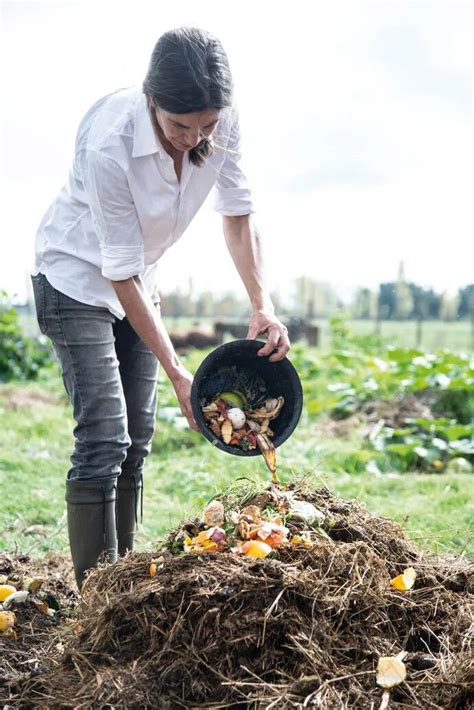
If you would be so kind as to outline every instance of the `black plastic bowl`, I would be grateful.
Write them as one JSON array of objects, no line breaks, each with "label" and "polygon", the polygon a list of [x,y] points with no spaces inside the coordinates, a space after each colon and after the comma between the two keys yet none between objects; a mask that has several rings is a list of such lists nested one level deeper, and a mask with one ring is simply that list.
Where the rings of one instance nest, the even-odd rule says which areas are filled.
[{"label": "black plastic bowl", "polygon": [[220,392],[232,390],[234,383],[226,372],[222,373],[222,369],[234,366],[253,370],[262,377],[266,384],[269,397],[283,396],[285,401],[278,417],[270,422],[270,426],[274,433],[272,441],[276,447],[280,446],[292,433],[296,427],[302,411],[303,395],[301,383],[296,370],[287,358],[277,362],[269,362],[269,356],[258,356],[257,352],[265,345],[263,341],[240,339],[223,344],[209,354],[200,365],[194,377],[191,394],[191,401],[194,418],[205,437],[220,449],[228,453],[240,456],[255,456],[261,454],[259,449],[245,451],[239,447],[225,444],[222,440],[216,437],[206,424],[201,409],[202,401],[209,402]]}]

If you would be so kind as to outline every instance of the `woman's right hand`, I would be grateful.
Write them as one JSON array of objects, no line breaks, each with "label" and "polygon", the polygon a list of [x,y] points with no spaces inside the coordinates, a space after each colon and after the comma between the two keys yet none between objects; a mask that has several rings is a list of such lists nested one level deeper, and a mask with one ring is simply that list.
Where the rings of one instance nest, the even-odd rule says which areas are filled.
[{"label": "woman's right hand", "polygon": [[191,388],[193,380],[193,376],[189,371],[181,367],[179,373],[173,377],[172,382],[182,414],[187,420],[190,427],[196,431],[200,431],[200,430],[193,416],[191,404]]}]

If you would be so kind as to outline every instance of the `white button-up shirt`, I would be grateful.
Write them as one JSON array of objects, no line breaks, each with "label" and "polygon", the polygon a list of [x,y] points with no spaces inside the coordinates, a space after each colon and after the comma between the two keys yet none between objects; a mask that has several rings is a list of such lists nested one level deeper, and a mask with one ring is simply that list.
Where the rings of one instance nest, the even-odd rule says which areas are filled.
[{"label": "white button-up shirt", "polygon": [[182,235],[214,186],[215,190],[215,210],[224,215],[245,215],[254,211],[245,177],[240,167],[240,136],[236,108],[223,109],[213,138],[215,147],[213,155],[200,167],[194,166],[184,153],[181,180],[177,180],[172,159],[164,149],[153,129],[145,97],[140,86],[119,90],[98,100],[81,120],[76,138],[74,162],[67,182],[44,216],[37,232],[35,273],[42,272],[55,288],[78,301],[107,308],[120,319],[126,315],[110,282],[140,275],[155,301],[159,300],[156,290],[156,269],[159,258]]}]

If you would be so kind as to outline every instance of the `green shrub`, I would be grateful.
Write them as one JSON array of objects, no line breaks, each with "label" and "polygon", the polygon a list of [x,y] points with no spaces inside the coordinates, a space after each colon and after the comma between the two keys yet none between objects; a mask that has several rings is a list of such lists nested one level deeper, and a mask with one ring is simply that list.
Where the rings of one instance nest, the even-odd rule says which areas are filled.
[{"label": "green shrub", "polygon": [[24,335],[20,326],[17,311],[8,304],[5,293],[0,291],[0,381],[7,381],[12,379],[29,380],[37,378],[43,368],[51,365],[51,351],[46,341],[30,338]]}]

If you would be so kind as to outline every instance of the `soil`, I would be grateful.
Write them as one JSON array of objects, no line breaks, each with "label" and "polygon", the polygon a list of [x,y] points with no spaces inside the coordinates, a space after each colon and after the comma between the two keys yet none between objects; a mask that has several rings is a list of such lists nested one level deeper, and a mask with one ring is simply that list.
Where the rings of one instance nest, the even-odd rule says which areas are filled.
[{"label": "soil", "polygon": [[26,408],[30,408],[39,404],[43,405],[56,406],[63,403],[61,397],[55,395],[45,390],[38,389],[24,388],[17,386],[13,387],[5,386],[0,386],[0,396],[4,398],[5,405],[8,409],[15,410]]}]

